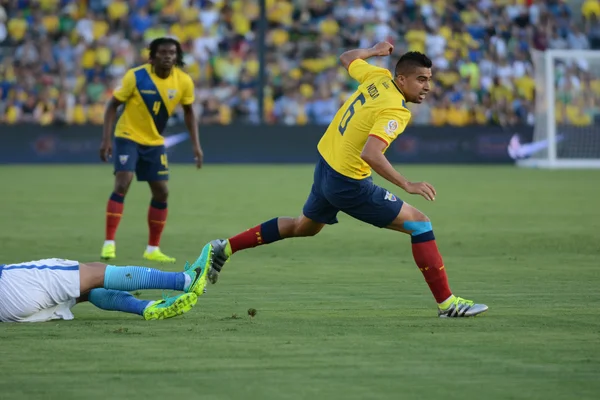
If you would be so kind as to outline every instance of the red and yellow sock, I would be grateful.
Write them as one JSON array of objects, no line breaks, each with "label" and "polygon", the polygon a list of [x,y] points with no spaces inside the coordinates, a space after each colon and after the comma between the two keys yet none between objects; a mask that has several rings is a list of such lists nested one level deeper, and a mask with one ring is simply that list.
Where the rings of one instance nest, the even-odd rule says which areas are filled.
[{"label": "red and yellow sock", "polygon": [[152,200],[148,211],[148,215],[149,237],[148,245],[158,247],[160,242],[163,230],[166,223],[168,211],[166,202],[160,202]]},{"label": "red and yellow sock", "polygon": [[121,219],[124,207],[124,195],[119,193],[113,192],[109,198],[106,210],[105,238],[105,240],[114,241],[117,229]]},{"label": "red and yellow sock", "polygon": [[437,303],[440,304],[452,296],[452,293],[450,289],[443,260],[438,250],[433,231],[428,231],[415,236],[411,236],[413,257],[416,263],[423,275]]},{"label": "red and yellow sock", "polygon": [[282,239],[279,232],[278,222],[278,218],[274,218],[241,233],[229,239],[232,254],[240,250],[251,248],[266,244],[272,243]]}]

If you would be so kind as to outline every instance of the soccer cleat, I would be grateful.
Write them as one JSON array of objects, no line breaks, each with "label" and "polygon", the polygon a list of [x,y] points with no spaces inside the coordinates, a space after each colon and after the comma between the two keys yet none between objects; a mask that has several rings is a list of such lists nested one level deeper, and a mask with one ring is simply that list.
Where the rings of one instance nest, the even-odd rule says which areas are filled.
[{"label": "soccer cleat", "polygon": [[101,253],[101,259],[106,260],[108,260],[116,258],[116,248],[115,244],[110,243],[112,244],[104,244]]},{"label": "soccer cleat", "polygon": [[185,293],[172,297],[168,297],[155,302],[146,308],[143,313],[144,320],[159,320],[171,318],[185,313],[191,310],[197,302],[198,298],[195,293]]},{"label": "soccer cleat", "polygon": [[210,244],[212,249],[211,253],[210,268],[208,272],[208,278],[211,283],[214,284],[218,281],[220,271],[231,255],[231,249],[228,240],[220,239],[210,241],[209,246]]},{"label": "soccer cleat", "polygon": [[440,305],[438,308],[438,316],[442,318],[461,317],[472,317],[485,312],[488,310],[488,306],[481,304],[476,304],[472,301],[457,297],[452,296],[455,298],[448,300],[449,304],[443,308]]},{"label": "soccer cleat", "polygon": [[193,293],[200,297],[205,291],[207,280],[207,274],[211,264],[212,258],[212,245],[207,243],[202,250],[201,254],[193,264],[185,263],[184,273],[191,277],[191,282],[189,286],[184,288],[184,292]]},{"label": "soccer cleat", "polygon": [[165,263],[175,263],[176,259],[172,257],[168,256],[163,253],[157,248],[151,252],[145,251],[143,257],[145,259],[158,262]]}]

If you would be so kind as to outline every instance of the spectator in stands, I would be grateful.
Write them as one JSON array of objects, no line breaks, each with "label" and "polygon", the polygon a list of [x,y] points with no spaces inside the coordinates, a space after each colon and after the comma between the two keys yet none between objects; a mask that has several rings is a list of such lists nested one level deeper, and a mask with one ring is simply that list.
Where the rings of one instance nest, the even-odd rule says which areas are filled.
[{"label": "spectator in stands", "polygon": [[[455,125],[501,123],[533,123],[535,87],[531,50],[552,49],[600,49],[600,4],[599,0],[534,2],[529,0],[317,0],[267,0],[267,85],[265,89],[265,122],[291,125],[308,123],[327,124],[341,100],[357,86],[339,65],[336,57],[347,47],[369,46],[378,41],[389,40],[396,45],[396,55],[409,50],[426,51],[434,62],[434,84],[426,105],[412,106],[414,124]],[[257,0],[163,0],[159,1],[99,0],[63,0],[38,2],[0,1],[0,112],[5,123],[100,123],[99,112],[126,70],[147,60],[147,43],[159,35],[174,35],[183,43],[189,72],[197,84],[198,109],[204,113],[200,123],[259,123],[257,92],[259,64],[256,51],[259,9]],[[557,91],[566,90],[565,76],[571,82],[568,88],[573,103],[560,108],[565,122],[578,124],[593,123],[600,101],[600,88],[593,86],[600,79],[598,64],[594,67],[582,65],[568,66],[557,85]],[[389,61],[371,60],[377,64]]]}]

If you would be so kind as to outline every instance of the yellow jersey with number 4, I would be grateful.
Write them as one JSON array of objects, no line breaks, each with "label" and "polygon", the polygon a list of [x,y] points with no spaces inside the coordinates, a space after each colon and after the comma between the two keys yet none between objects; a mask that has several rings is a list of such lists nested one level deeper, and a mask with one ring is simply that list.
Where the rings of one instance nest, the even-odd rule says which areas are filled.
[{"label": "yellow jersey with number 4", "polygon": [[113,96],[118,100],[125,103],[123,112],[117,122],[114,136],[128,139],[142,145],[155,146],[164,145],[164,140],[162,134],[169,118],[178,104],[189,105],[194,102],[194,85],[190,76],[179,68],[174,67],[170,75],[164,79],[160,78],[153,72],[153,68],[150,64],[128,70],[123,79],[121,86],[114,91]]},{"label": "yellow jersey with number 4", "polygon": [[393,140],[404,131],[411,117],[410,111],[406,108],[405,99],[393,80],[391,74],[388,70],[371,65],[358,58],[351,63],[348,70],[351,77],[357,80],[360,84],[357,90],[343,105],[338,111],[318,144],[318,151],[324,159],[334,170],[343,175],[355,179],[363,179],[371,175],[371,169],[368,164],[361,159],[360,155],[369,136],[374,136],[386,143],[385,152]]}]

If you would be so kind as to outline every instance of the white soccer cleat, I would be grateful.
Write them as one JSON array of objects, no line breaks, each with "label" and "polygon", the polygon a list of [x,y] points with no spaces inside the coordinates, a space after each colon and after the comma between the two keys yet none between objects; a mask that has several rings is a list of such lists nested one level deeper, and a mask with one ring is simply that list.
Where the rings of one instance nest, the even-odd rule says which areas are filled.
[{"label": "white soccer cleat", "polygon": [[488,310],[488,306],[483,304],[477,304],[472,301],[468,300],[459,297],[455,297],[446,308],[438,307],[438,316],[441,318],[464,317],[472,317],[485,312]]}]

